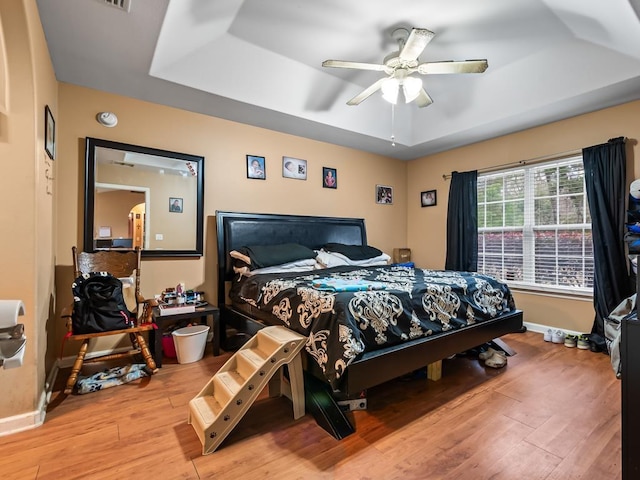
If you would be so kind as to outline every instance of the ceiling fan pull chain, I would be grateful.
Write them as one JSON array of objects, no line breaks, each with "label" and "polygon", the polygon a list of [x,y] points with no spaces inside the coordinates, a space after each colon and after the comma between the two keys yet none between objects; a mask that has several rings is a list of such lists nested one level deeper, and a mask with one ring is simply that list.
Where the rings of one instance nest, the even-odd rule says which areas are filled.
[{"label": "ceiling fan pull chain", "polygon": [[392,147],[395,147],[394,124],[395,122],[395,111],[394,109],[395,105],[391,104],[391,142]]}]

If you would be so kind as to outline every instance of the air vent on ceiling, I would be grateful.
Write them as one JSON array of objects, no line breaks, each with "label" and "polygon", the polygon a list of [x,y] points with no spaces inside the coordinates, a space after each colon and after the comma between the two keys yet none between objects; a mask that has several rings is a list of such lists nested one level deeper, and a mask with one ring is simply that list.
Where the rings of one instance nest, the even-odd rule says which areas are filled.
[{"label": "air vent on ceiling", "polygon": [[117,8],[124,11],[129,12],[130,10],[131,0],[99,0],[106,4]]}]

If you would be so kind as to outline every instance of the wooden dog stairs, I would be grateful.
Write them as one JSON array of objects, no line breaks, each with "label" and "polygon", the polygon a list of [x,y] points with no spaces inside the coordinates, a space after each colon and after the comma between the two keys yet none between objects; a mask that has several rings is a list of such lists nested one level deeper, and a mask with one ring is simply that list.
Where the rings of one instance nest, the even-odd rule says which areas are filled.
[{"label": "wooden dog stairs", "polygon": [[[270,383],[270,395],[282,394],[290,398],[293,404],[294,419],[301,418],[305,413],[304,381],[300,351],[306,342],[306,338],[282,326],[269,326],[260,330],[231,357],[212,378],[196,397],[189,402],[189,412],[188,423],[192,425],[203,446],[203,455],[212,453],[222,442],[244,415],[266,385]],[[285,377],[282,371],[283,365],[288,365],[289,382]],[[273,382],[269,381],[277,374]]]}]

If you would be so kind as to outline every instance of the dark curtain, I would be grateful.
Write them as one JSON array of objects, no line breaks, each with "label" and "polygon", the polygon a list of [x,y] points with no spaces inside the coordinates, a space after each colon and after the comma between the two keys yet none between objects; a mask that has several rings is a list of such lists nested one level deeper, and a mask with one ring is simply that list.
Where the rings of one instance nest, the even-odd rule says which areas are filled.
[{"label": "dark curtain", "polygon": [[447,248],[445,266],[446,270],[466,271],[473,272],[477,271],[478,249],[478,235],[477,228],[478,224],[477,213],[477,171],[461,172],[452,172],[450,191],[449,191],[447,225]]},{"label": "dark curtain", "polygon": [[604,318],[624,299],[631,294],[624,240],[626,188],[626,158],[624,137],[612,139],[607,143],[583,149],[586,188],[592,222],[592,231],[594,258],[594,295],[595,318],[590,339],[601,350],[606,351],[604,331]]}]

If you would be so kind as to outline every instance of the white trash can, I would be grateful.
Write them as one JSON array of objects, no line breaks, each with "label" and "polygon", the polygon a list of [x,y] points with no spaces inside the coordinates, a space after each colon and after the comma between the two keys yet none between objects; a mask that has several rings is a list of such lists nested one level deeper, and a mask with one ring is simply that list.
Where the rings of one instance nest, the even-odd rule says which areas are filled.
[{"label": "white trash can", "polygon": [[178,329],[172,332],[178,361],[181,364],[191,363],[202,359],[205,349],[209,327],[208,325],[195,325]]}]

